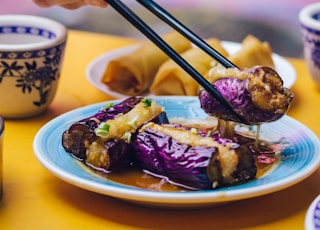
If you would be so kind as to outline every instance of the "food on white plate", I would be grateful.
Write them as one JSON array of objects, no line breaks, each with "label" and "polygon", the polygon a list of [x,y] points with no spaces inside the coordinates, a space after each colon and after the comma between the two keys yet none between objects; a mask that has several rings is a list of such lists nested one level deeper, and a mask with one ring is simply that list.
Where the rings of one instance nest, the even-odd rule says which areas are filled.
[{"label": "food on white plate", "polygon": [[[147,91],[152,83],[156,73],[160,65],[170,58],[154,44],[150,41],[142,43],[142,44],[139,48],[131,53],[119,57],[109,62],[101,79],[102,83],[106,84],[113,90],[120,93],[133,96],[136,95],[140,95]],[[162,37],[176,52],[181,53],[190,48],[192,43],[176,31],[173,31],[166,34]]]},{"label": "food on white plate", "polygon": [[272,51],[270,46],[268,42],[263,42],[261,41],[256,37],[252,35],[247,35],[243,40],[241,45],[241,49],[240,49],[236,52],[228,57],[229,60],[233,63],[239,68],[242,69],[246,68],[250,68],[257,65],[266,66],[274,68],[275,66],[272,57]]},{"label": "food on white plate", "polygon": [[[199,88],[199,84],[187,73],[178,65],[174,61],[170,59],[163,63],[158,70],[156,74],[153,82],[150,88],[150,92],[156,95],[190,95],[194,96],[198,94]],[[217,63],[213,58],[197,47],[193,47],[180,54],[192,67],[194,67],[201,75],[205,75],[212,66],[214,62],[216,65]],[[206,41],[209,45],[215,49],[224,56],[228,56],[227,51],[223,47],[220,41],[215,38],[211,38]]]},{"label": "food on white plate", "polygon": [[[140,48],[126,55],[121,56],[110,61],[107,66],[101,78],[101,82],[107,85],[111,90],[126,95],[141,95],[148,91],[156,95],[183,95],[194,96],[198,95],[199,88],[199,84],[177,64],[172,60],[161,50],[151,42],[144,42]],[[256,37],[252,35],[248,35],[243,39],[240,49],[231,54],[227,52],[218,38],[211,38],[205,39],[211,46],[241,69],[250,68],[257,65],[266,66],[274,68],[274,63],[272,57],[272,51],[268,42],[261,41]],[[211,68],[217,65],[216,61],[197,47],[192,46],[190,42],[176,31],[173,31],[163,36],[163,37],[175,50],[201,74],[206,77]]]}]

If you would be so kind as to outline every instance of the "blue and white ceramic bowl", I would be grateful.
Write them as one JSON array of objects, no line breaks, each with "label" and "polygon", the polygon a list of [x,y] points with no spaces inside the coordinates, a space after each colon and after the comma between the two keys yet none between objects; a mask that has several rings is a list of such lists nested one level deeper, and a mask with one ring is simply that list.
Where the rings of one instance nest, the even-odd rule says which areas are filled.
[{"label": "blue and white ceramic bowl", "polygon": [[67,37],[67,30],[65,26],[60,23],[50,19],[46,18],[28,15],[0,15],[0,116],[7,118],[18,118],[34,116],[44,111],[52,101],[55,94],[60,74]]},{"label": "blue and white ceramic bowl", "polygon": [[313,201],[310,205],[306,214],[305,219],[305,230],[319,230],[320,228],[320,193]]},{"label": "blue and white ceramic bowl", "polygon": [[309,5],[305,7],[300,11],[299,16],[300,24],[302,35],[303,40],[304,52],[305,59],[308,65],[309,71],[311,76],[320,87],[320,1]]}]

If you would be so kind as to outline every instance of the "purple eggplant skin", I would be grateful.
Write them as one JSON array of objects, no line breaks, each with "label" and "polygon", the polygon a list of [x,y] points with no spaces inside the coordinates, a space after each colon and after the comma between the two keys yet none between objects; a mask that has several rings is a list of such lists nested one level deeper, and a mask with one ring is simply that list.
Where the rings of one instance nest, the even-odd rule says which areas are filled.
[{"label": "purple eggplant skin", "polygon": [[[124,139],[121,137],[106,139],[97,135],[95,131],[101,122],[106,122],[129,112],[139,103],[143,100],[143,97],[131,97],[115,105],[109,106],[106,108],[102,109],[94,115],[74,123],[62,134],[62,144],[65,150],[79,160],[92,167],[98,170],[102,170],[107,172],[111,172],[124,170],[132,164],[133,158],[133,152],[132,147],[130,144],[130,139]],[[165,112],[162,112],[151,119],[153,122],[169,122]]]},{"label": "purple eggplant skin", "polygon": [[76,157],[80,159],[86,159],[86,144],[91,143],[98,138],[94,131],[98,127],[100,122],[105,122],[113,118],[122,113],[127,113],[144,98],[141,97],[130,97],[118,104],[100,110],[94,115],[81,120],[71,125],[70,128],[63,133],[62,144],[64,148],[67,152],[72,153]]},{"label": "purple eggplant skin", "polygon": [[92,130],[82,124],[76,124],[71,126],[68,130],[63,133],[62,138],[62,144],[65,150],[73,156],[84,163],[98,170],[102,170],[107,172],[116,171],[120,171],[130,166],[133,158],[132,153],[132,149],[129,143],[122,139],[111,139],[104,142],[105,149],[95,153],[96,157],[90,156],[90,160],[88,159],[87,150],[91,145],[91,144],[96,142],[98,138]]},{"label": "purple eggplant skin", "polygon": [[95,114],[76,123],[80,123],[83,124],[93,131],[94,130],[99,126],[99,122],[105,122],[114,118],[120,114],[124,114],[127,113],[135,107],[140,101],[144,99],[145,98],[141,97],[135,96],[137,97],[130,97],[124,100],[120,103],[113,105],[111,105],[107,107],[100,110]]},{"label": "purple eggplant skin", "polygon": [[[192,145],[181,143],[175,139],[175,137],[155,129],[148,127],[144,127],[135,134],[132,143],[135,153],[134,157],[135,159],[134,163],[139,167],[148,171],[155,175],[168,178],[168,181],[189,189],[198,190],[205,190],[228,186],[242,183],[255,178],[257,170],[254,156],[246,146],[241,146],[236,143],[231,144],[231,148],[235,150],[236,156],[232,156],[240,159],[236,159],[236,169],[228,176],[223,176],[223,167],[227,167],[220,162],[219,158],[222,154],[217,146],[196,145]],[[217,144],[224,145],[232,141],[226,140],[218,137],[213,137]],[[179,125],[175,125],[179,129],[183,129],[187,132],[193,132],[188,128],[183,128]],[[160,125],[163,127],[175,127],[171,124],[169,125]]]},{"label": "purple eggplant skin", "polygon": [[160,176],[166,177],[170,180],[187,188],[194,189],[210,189],[211,185],[206,173],[207,168],[205,167],[209,164],[211,156],[217,151],[216,147],[210,147],[208,148],[200,146],[191,147],[185,144],[181,144],[175,141],[172,137],[149,128],[146,128],[145,131],[137,134],[132,142],[135,154],[135,164],[142,168]]},{"label": "purple eggplant skin", "polygon": [[[289,107],[293,98],[293,95],[291,91],[283,86],[283,82],[279,75],[273,70],[267,67],[262,67],[258,66],[248,70],[242,73],[249,76],[245,79],[241,79],[236,77],[228,76],[224,78],[219,77],[219,79],[212,82],[212,84],[226,101],[228,102],[235,112],[244,118],[245,122],[241,122],[238,117],[229,112],[223,105],[203,89],[200,90],[199,97],[201,108],[208,114],[222,119],[228,121],[240,122],[250,125],[255,125],[267,122],[271,122],[279,119],[285,114]],[[234,74],[238,74],[236,71]]]}]

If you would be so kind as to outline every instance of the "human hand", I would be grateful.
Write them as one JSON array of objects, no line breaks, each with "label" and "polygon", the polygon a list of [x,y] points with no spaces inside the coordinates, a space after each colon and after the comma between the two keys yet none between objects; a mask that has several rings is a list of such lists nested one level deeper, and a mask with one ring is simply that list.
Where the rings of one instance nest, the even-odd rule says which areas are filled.
[{"label": "human hand", "polygon": [[75,9],[79,8],[86,5],[89,5],[104,8],[102,7],[106,7],[108,4],[103,0],[33,0],[34,3],[41,7],[49,7],[54,5],[58,5],[64,8],[72,10]]}]

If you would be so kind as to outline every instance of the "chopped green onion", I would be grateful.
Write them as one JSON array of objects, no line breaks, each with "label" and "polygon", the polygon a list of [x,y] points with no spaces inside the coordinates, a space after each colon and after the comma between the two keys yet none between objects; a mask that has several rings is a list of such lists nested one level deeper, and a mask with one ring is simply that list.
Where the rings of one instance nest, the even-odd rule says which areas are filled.
[{"label": "chopped green onion", "polygon": [[105,105],[105,107],[104,105],[102,109],[108,109],[112,107],[113,107],[114,103],[109,103]]},{"label": "chopped green onion", "polygon": [[198,134],[198,130],[195,128],[191,128],[191,130],[190,131],[195,134]]},{"label": "chopped green onion", "polygon": [[108,136],[110,126],[109,124],[105,122],[101,122],[99,126],[97,126],[99,127],[95,129],[95,133],[97,136],[106,137]]},{"label": "chopped green onion", "polygon": [[209,130],[207,134],[207,137],[211,137],[213,132],[211,131],[213,130]]},{"label": "chopped green onion", "polygon": [[128,123],[131,127],[136,128],[137,128],[137,124],[138,116],[135,116],[132,120],[127,122],[127,125]]},{"label": "chopped green onion", "polygon": [[152,99],[150,98],[144,98],[143,100],[142,98],[142,103],[144,103],[144,106],[147,107],[151,106],[152,103]]},{"label": "chopped green onion", "polygon": [[122,139],[126,140],[129,144],[131,141],[132,133],[131,132],[127,132],[123,135]]}]

